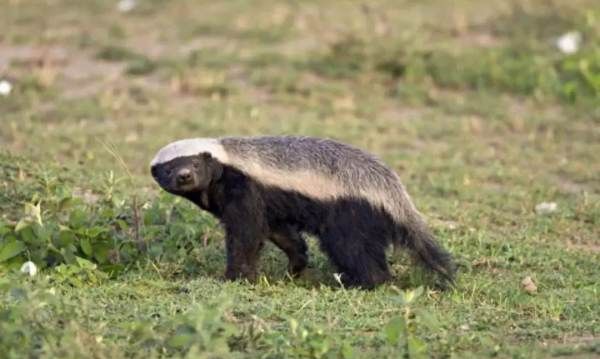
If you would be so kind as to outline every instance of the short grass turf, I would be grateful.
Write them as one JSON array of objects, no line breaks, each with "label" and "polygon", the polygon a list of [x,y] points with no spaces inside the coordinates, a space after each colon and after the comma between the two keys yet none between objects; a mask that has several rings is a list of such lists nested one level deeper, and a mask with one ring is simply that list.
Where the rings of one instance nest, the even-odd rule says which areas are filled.
[{"label": "short grass turf", "polygon": [[[310,358],[453,357],[599,357],[600,351],[600,76],[600,8],[596,1],[505,1],[496,3],[469,1],[278,2],[272,1],[136,1],[131,11],[120,12],[116,1],[58,1],[36,2],[0,0],[0,79],[12,83],[11,93],[0,97],[2,155],[0,161],[0,349],[4,357],[191,357]],[[337,283],[334,272],[311,238],[311,267],[301,279],[287,278],[284,255],[269,245],[262,259],[262,276],[256,284],[222,281],[224,262],[223,233],[214,220],[185,203],[160,193],[148,175],[148,162],[159,147],[175,139],[193,136],[253,135],[292,134],[332,137],[376,153],[398,172],[439,239],[455,256],[460,270],[455,288],[442,293],[428,286],[428,278],[402,254],[389,255],[396,280],[373,291],[346,290]],[[565,55],[555,47],[556,38],[572,30],[581,34],[579,52]],[[18,273],[19,265],[30,258],[41,270],[33,279]],[[556,202],[556,211],[544,215],[534,209],[540,202]],[[534,282],[536,290],[522,286],[526,276]]]}]

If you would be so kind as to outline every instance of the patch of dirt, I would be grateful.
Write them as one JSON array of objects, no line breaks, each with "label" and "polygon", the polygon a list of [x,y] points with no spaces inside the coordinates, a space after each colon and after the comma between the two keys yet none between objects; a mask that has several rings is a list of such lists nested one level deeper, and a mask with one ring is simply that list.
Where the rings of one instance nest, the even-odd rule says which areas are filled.
[{"label": "patch of dirt", "polygon": [[386,101],[387,103],[383,106],[378,114],[379,118],[393,122],[398,121],[411,121],[415,120],[417,121],[423,118],[428,112],[427,108],[421,107],[410,106],[399,104],[395,101]]},{"label": "patch of dirt", "polygon": [[90,55],[80,54],[71,57],[67,65],[60,70],[63,77],[62,82],[60,85],[63,91],[62,93],[65,98],[80,98],[89,96],[100,92],[108,86],[108,84],[118,81],[122,76],[124,70],[125,64],[121,63],[113,63],[105,62],[93,59]]},{"label": "patch of dirt", "polygon": [[600,253],[600,243],[574,243],[570,240],[567,244],[568,248],[574,249],[587,252],[590,253]]},{"label": "patch of dirt", "polygon": [[28,67],[33,66],[41,66],[45,64],[52,66],[59,66],[64,65],[67,60],[67,50],[63,47],[52,47],[42,46],[38,47],[30,46],[15,46],[5,45],[0,43],[0,73],[7,73],[11,65],[15,63],[19,65]]},{"label": "patch of dirt", "polygon": [[72,194],[74,197],[82,199],[86,204],[96,204],[100,199],[100,195],[96,194],[91,191],[87,189],[78,188],[74,188]]},{"label": "patch of dirt", "polygon": [[579,342],[564,344],[553,344],[549,345],[543,342],[543,346],[547,351],[547,358],[583,359],[600,358],[600,342],[596,341],[584,342]]},{"label": "patch of dirt", "polygon": [[28,75],[36,76],[45,86],[55,86],[63,91],[63,96],[67,98],[79,98],[89,96],[102,90],[107,84],[115,81],[120,78],[124,68],[125,64],[102,61],[95,59],[93,53],[61,46],[37,46],[23,45],[19,46],[0,44],[0,74],[8,74],[12,77],[18,78]]},{"label": "patch of dirt", "polygon": [[563,192],[568,193],[579,194],[591,190],[586,185],[579,183],[574,182],[566,178],[557,176],[553,179],[559,189]]},{"label": "patch of dirt", "polygon": [[590,343],[600,341],[600,337],[596,336],[588,335],[584,336],[577,336],[567,337],[563,338],[564,341],[568,343]]},{"label": "patch of dirt", "polygon": [[542,117],[560,117],[565,116],[563,108],[558,104],[545,104],[541,106],[534,101],[521,97],[506,94],[502,96],[502,100],[507,104],[507,114],[513,117],[518,116],[522,116],[525,114],[529,114],[534,113],[538,116]]},{"label": "patch of dirt", "polygon": [[458,35],[457,39],[462,46],[469,47],[492,48],[501,46],[505,42],[500,38],[489,33],[479,32],[466,32]]},{"label": "patch of dirt", "polygon": [[[215,36],[196,36],[191,40],[178,46],[177,51],[173,54],[180,56],[187,56],[195,51],[207,49],[215,49],[215,51],[222,51],[224,47],[233,47],[233,42],[228,38],[224,36]],[[167,53],[162,55],[168,55]]]},{"label": "patch of dirt", "polygon": [[326,48],[322,43],[315,38],[305,37],[291,39],[278,44],[273,50],[275,50],[283,55],[291,57],[294,56],[302,56],[306,54],[313,53]]}]

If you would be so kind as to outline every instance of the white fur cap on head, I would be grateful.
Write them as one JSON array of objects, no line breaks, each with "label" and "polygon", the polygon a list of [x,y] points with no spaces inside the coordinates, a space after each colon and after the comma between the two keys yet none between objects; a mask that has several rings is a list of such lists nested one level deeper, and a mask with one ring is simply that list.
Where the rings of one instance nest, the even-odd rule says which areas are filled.
[{"label": "white fur cap on head", "polygon": [[185,139],[173,142],[160,149],[149,165],[152,166],[168,162],[179,157],[191,156],[203,153],[209,153],[214,157],[223,163],[227,163],[227,154],[218,139],[212,138],[195,138],[191,139]]}]

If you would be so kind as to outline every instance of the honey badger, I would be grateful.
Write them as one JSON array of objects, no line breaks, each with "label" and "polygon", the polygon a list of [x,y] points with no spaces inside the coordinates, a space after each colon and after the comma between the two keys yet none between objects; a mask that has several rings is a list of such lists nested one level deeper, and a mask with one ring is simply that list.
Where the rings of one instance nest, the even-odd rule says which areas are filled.
[{"label": "honey badger", "polygon": [[152,176],[164,190],[187,199],[219,218],[225,229],[227,260],[225,276],[229,279],[255,279],[259,254],[266,238],[270,240],[286,254],[289,260],[289,272],[293,275],[300,273],[307,265],[307,246],[301,234],[311,234],[319,238],[320,246],[340,272],[345,285],[370,289],[391,278],[385,254],[386,248],[391,244],[408,248],[416,260],[426,268],[438,274],[443,283],[452,283],[454,268],[450,255],[438,245],[396,174],[374,156],[359,149],[333,140],[308,137],[276,136],[257,137],[195,138],[176,141],[160,149],[150,164]]}]

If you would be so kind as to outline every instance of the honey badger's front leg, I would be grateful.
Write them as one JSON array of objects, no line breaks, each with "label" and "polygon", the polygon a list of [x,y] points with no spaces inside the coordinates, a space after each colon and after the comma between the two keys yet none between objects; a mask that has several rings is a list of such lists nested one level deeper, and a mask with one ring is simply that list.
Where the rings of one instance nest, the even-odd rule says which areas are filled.
[{"label": "honey badger's front leg", "polygon": [[244,181],[226,195],[226,201],[221,218],[225,228],[226,236],[227,265],[224,277],[231,280],[238,279],[247,279],[252,281],[256,279],[258,259],[266,237],[267,227],[264,212],[264,204],[256,189],[249,183]]}]

